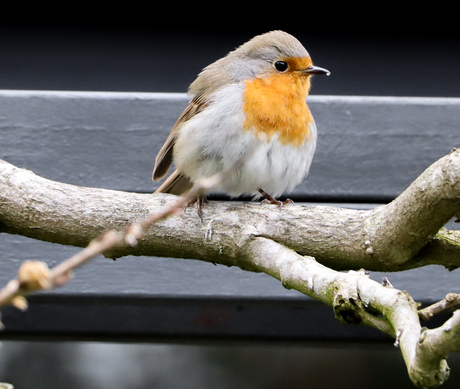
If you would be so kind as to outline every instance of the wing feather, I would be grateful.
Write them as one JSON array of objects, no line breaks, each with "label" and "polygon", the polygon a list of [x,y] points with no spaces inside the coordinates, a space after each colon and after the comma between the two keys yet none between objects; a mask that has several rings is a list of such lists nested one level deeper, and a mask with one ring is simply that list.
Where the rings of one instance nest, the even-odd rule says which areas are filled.
[{"label": "wing feather", "polygon": [[181,126],[205,108],[207,104],[204,94],[199,94],[193,98],[177,120],[164,144],[158,153],[155,160],[155,164],[152,177],[153,181],[156,181],[164,177],[168,171],[172,163],[173,157],[173,149],[180,131]]}]

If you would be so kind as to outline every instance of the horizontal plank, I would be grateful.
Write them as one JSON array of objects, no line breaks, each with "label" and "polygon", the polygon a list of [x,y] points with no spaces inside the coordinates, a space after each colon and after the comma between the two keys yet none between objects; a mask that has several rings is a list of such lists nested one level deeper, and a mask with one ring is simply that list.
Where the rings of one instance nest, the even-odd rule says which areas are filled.
[{"label": "horizontal plank", "polygon": [[172,299],[145,299],[141,298],[107,299],[96,297],[89,299],[67,297],[58,302],[56,298],[32,297],[30,301],[30,307],[27,312],[21,312],[9,306],[1,311],[6,330],[0,332],[0,339],[8,340],[21,339],[78,340],[103,341],[158,342],[183,342],[248,341],[293,342],[297,345],[301,342],[349,342],[353,341],[392,342],[390,338],[373,329],[354,326],[345,326],[335,319],[332,310],[322,304],[305,301],[273,300],[269,302],[255,299],[221,299],[197,300],[192,298]]},{"label": "horizontal plank", "polygon": [[137,191],[153,191],[154,187],[151,178],[155,155],[160,143],[167,135],[177,116],[187,104],[186,95],[170,94],[90,93],[78,92],[36,92],[2,91],[0,95],[0,157],[18,166],[26,167],[41,175],[54,180],[79,185]]},{"label": "horizontal plank", "polygon": [[[78,185],[144,192],[151,192],[160,184],[151,182],[151,173],[156,155],[178,116],[188,103],[186,94],[149,93],[16,91],[0,91],[0,157],[16,165],[25,167],[51,179]],[[309,103],[319,130],[318,146],[309,177],[293,191],[293,197],[309,201],[318,200],[382,202],[396,197],[428,166],[460,143],[458,133],[460,121],[460,98],[353,97],[349,96],[310,96]]]}]

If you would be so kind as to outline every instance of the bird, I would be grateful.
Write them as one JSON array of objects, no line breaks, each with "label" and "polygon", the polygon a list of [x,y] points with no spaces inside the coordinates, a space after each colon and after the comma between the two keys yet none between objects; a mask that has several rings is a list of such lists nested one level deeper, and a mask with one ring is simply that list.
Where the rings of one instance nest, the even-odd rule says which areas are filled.
[{"label": "bird", "polygon": [[[169,193],[179,195],[187,193],[198,180],[209,177],[237,166],[234,172],[220,182],[214,190],[236,197],[245,194],[257,199],[264,197],[266,202],[280,206],[290,201],[281,202],[275,198],[294,189],[308,174],[315,150],[317,139],[317,128],[306,101],[311,87],[311,76],[321,74],[330,75],[328,70],[314,65],[309,54],[300,41],[287,32],[276,30],[256,36],[203,69],[189,87],[190,102],[177,120],[164,144],[156,156],[152,179],[156,181],[164,177],[174,161],[176,169],[154,193]],[[201,218],[201,200],[197,208]]]}]

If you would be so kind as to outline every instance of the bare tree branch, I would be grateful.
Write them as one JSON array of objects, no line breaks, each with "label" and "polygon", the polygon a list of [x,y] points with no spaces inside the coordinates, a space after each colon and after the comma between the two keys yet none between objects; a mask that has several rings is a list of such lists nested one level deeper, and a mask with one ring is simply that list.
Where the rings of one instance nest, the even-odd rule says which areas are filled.
[{"label": "bare tree branch", "polygon": [[453,293],[448,293],[444,299],[438,302],[418,311],[419,317],[423,320],[428,320],[437,314],[444,311],[449,310],[455,309],[460,306],[460,295]]},{"label": "bare tree branch", "polygon": [[449,353],[460,350],[460,311],[456,310],[450,319],[445,322],[442,326],[434,329],[425,329],[422,333],[418,347],[417,364],[421,366],[421,370],[425,368],[424,364],[428,363],[435,364],[443,364],[443,359],[445,359]]},{"label": "bare tree branch", "polygon": [[[449,343],[441,329],[434,334],[442,338],[430,345],[426,339],[431,335],[424,333],[420,344],[422,331],[415,303],[407,293],[394,288],[384,286],[370,279],[362,272],[351,271],[347,273],[338,272],[321,265],[311,257],[303,257],[291,250],[269,239],[257,237],[241,247],[241,255],[245,256],[247,261],[257,265],[258,269],[280,280],[285,287],[295,289],[332,307],[341,322],[371,326],[396,338],[395,345],[399,346],[405,360],[410,378],[416,386],[428,387],[440,385],[448,378],[449,369],[445,360],[449,352],[460,351],[460,321],[450,323],[449,331],[457,336],[455,342]],[[429,347],[437,349],[435,355],[427,351]]]},{"label": "bare tree branch", "polygon": [[[320,206],[303,206],[289,205],[280,210],[276,206],[247,203],[209,202],[204,211],[204,224],[197,218],[194,210],[190,209],[174,218],[162,221],[147,231],[135,248],[115,248],[105,255],[115,258],[127,255],[142,255],[193,258],[242,267],[234,253],[238,243],[252,236],[263,236],[274,240],[304,255],[311,255],[326,266],[336,269],[361,269],[384,271],[397,271],[432,264],[440,264],[452,269],[460,266],[460,234],[456,231],[439,231],[444,224],[460,210],[460,150],[456,150],[431,166],[402,194],[390,204],[367,211]],[[52,242],[83,247],[104,231],[113,229],[118,230],[158,212],[161,208],[176,201],[176,197],[164,194],[155,195],[130,193],[92,188],[85,188],[51,181],[0,161],[0,231],[19,234]]]}]

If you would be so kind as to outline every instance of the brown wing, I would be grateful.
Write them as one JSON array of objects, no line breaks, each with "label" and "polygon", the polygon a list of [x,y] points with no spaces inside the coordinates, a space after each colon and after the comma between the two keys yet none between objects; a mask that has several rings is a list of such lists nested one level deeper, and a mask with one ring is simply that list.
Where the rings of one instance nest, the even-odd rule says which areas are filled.
[{"label": "brown wing", "polygon": [[158,153],[155,160],[155,164],[152,177],[153,181],[156,181],[164,177],[168,171],[172,163],[173,155],[173,148],[182,125],[204,109],[207,104],[204,94],[198,94],[191,100],[189,104],[180,116],[173,127],[166,141]]},{"label": "brown wing", "polygon": [[193,184],[188,177],[181,173],[176,169],[165,181],[154,193],[169,193],[177,195],[181,195],[187,192],[192,188]]}]

